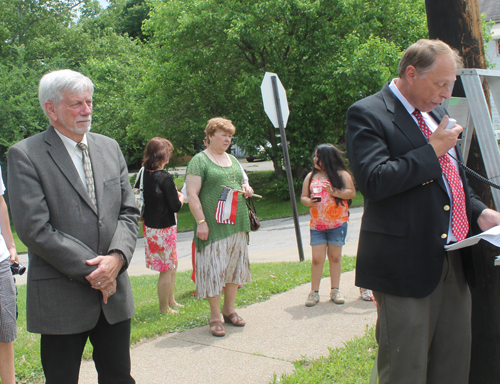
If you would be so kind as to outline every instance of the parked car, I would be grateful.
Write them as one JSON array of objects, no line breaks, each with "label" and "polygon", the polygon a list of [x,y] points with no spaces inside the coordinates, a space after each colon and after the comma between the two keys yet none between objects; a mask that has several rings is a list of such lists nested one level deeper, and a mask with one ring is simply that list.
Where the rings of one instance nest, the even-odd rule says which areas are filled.
[{"label": "parked car", "polygon": [[[270,143],[266,141],[265,146],[261,145],[258,146],[254,148],[251,152],[246,154],[245,157],[248,162],[261,161],[265,161],[270,159],[269,153],[271,149],[272,148]],[[265,151],[267,147],[268,151]]]},{"label": "parked car", "polygon": [[259,146],[255,148],[255,154],[246,154],[246,156],[245,157],[248,162],[261,161],[265,161],[267,158],[266,154],[265,149],[263,146]]}]

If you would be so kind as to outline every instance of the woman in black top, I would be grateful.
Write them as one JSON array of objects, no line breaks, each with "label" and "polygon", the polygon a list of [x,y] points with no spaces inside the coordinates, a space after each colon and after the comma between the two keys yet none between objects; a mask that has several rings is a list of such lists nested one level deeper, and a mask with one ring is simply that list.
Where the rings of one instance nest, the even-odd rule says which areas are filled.
[{"label": "woman in black top", "polygon": [[163,138],[155,137],[148,142],[145,150],[143,163],[144,169],[144,178],[143,183],[144,195],[143,231],[146,238],[145,246],[146,266],[151,269],[160,272],[157,289],[160,309],[160,313],[177,313],[172,307],[182,306],[175,301],[174,295],[175,279],[178,262],[176,248],[176,238],[177,230],[175,213],[181,209],[184,201],[184,196],[178,192],[171,175],[163,169],[168,162],[173,149],[171,142]]}]

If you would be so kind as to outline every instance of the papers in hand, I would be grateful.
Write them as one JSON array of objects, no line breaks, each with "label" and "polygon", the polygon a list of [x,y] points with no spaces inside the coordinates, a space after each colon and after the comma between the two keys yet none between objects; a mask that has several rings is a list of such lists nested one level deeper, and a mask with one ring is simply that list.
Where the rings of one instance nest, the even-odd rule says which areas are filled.
[{"label": "papers in hand", "polygon": [[456,243],[450,245],[446,245],[445,248],[448,251],[456,250],[459,249],[477,244],[481,239],[485,240],[498,247],[500,247],[500,226],[495,226],[484,232],[475,236],[468,238]]}]

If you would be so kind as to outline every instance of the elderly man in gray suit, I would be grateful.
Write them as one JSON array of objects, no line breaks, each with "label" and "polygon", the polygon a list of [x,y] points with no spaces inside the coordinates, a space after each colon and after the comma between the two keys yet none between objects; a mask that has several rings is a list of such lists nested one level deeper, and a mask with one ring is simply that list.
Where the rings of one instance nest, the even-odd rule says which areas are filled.
[{"label": "elderly man in gray suit", "polygon": [[132,257],[137,237],[139,212],[135,205],[125,161],[117,142],[107,137],[89,132],[91,123],[93,84],[88,77],[70,70],[62,70],[49,73],[42,77],[39,87],[39,102],[50,122],[48,129],[11,147],[8,156],[10,201],[15,227],[20,238],[29,250],[29,262],[27,286],[27,331],[41,334],[41,359],[47,384],[78,383],[81,358],[86,342],[89,338],[93,346],[93,356],[100,383],[135,383],[130,373],[130,319],[134,311],[134,306],[130,283],[126,270]]}]

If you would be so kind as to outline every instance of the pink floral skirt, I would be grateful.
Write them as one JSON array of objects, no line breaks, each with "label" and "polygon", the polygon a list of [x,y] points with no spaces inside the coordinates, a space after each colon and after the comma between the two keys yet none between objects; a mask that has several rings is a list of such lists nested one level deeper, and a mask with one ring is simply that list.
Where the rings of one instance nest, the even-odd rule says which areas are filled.
[{"label": "pink floral skirt", "polygon": [[177,257],[176,246],[177,227],[175,226],[164,228],[150,228],[143,224],[143,232],[146,239],[145,244],[145,251],[146,267],[159,272],[164,272],[176,268]]}]

